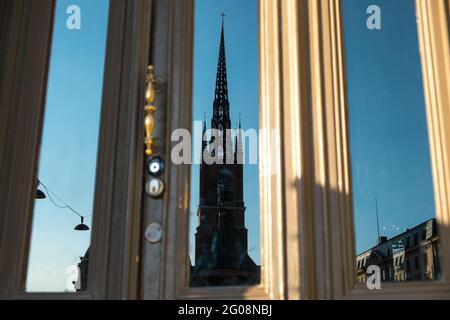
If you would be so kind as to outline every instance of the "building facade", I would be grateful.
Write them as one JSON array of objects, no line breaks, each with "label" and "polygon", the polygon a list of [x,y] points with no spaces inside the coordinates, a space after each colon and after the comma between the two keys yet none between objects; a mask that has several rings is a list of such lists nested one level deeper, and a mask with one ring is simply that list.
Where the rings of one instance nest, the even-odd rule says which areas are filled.
[{"label": "building facade", "polygon": [[357,283],[365,283],[367,278],[366,271],[369,266],[375,265],[381,268],[381,281],[388,282],[420,281],[423,280],[436,280],[441,278],[441,271],[439,257],[439,235],[436,222],[436,219],[431,219],[390,239],[386,237],[380,237],[378,245],[360,254],[356,257],[357,279]]}]

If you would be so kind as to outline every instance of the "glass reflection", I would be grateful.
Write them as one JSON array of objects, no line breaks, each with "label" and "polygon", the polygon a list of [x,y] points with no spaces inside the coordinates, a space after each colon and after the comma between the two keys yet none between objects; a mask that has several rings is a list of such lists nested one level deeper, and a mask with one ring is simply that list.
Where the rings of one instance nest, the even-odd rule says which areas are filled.
[{"label": "glass reflection", "polygon": [[90,1],[86,0],[69,1],[65,0],[58,0],[55,17],[51,58],[38,174],[31,243],[26,286],[27,292],[71,292],[87,290],[87,282],[90,240],[99,128],[109,0]]},{"label": "glass reflection", "polygon": [[381,282],[394,282],[434,280],[442,277],[439,259],[439,235],[435,217],[435,209],[424,96],[414,0],[378,1],[376,7],[369,0],[343,0],[348,91],[354,210],[357,253],[355,260],[357,272],[357,282],[365,284],[369,274],[373,274],[372,266],[378,267]]},{"label": "glass reflection", "polygon": [[194,145],[200,142],[201,149],[193,157],[203,156],[200,165],[192,165],[191,186],[191,203],[190,258],[191,262],[190,277],[190,285],[194,287],[256,285],[260,282],[259,205],[259,176],[257,163],[249,163],[245,158],[246,152],[256,152],[245,141],[245,130],[251,129],[257,132],[259,128],[258,119],[258,82],[257,1],[219,1],[197,0],[196,11],[193,114],[196,121],[202,119],[200,133],[193,132]]}]

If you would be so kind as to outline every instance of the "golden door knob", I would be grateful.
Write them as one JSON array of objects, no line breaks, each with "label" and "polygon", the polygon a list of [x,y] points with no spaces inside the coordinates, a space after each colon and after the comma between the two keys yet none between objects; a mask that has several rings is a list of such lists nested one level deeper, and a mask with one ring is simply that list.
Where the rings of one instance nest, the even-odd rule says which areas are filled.
[{"label": "golden door knob", "polygon": [[145,129],[145,142],[146,147],[145,154],[148,156],[153,156],[154,152],[153,148],[155,144],[155,140],[153,134],[155,127],[155,114],[157,111],[157,107],[154,105],[156,98],[157,93],[160,91],[162,85],[162,81],[154,76],[154,68],[151,64],[148,68],[148,72],[146,78],[147,87],[146,90],[146,105],[144,109],[145,113],[144,125]]}]

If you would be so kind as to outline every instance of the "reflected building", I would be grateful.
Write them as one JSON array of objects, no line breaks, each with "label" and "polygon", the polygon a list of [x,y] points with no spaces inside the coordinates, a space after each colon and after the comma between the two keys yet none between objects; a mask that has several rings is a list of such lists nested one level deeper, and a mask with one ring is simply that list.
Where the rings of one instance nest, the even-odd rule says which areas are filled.
[{"label": "reflected building", "polygon": [[77,266],[79,271],[79,286],[78,290],[76,287],[76,283],[74,283],[75,288],[77,292],[87,291],[87,284],[88,276],[89,264],[90,250],[90,246],[83,257],[80,257],[80,261]]},{"label": "reflected building", "polygon": [[237,133],[234,137],[234,144],[231,134],[230,104],[228,97],[228,89],[225,46],[224,24],[222,20],[222,26],[213,111],[211,122],[211,129],[213,136],[210,141],[206,143],[206,119],[203,125],[202,150],[204,155],[208,154],[215,162],[207,161],[203,156],[200,168],[200,179],[199,206],[197,211],[198,221],[195,237],[195,265],[191,267],[190,285],[194,287],[211,286],[242,285],[254,285],[260,282],[260,268],[248,254],[248,231],[245,225],[245,210],[243,184],[243,150],[240,119]]},{"label": "reflected building", "polygon": [[376,265],[380,267],[381,271],[381,281],[388,282],[420,281],[425,280],[436,280],[440,279],[442,275],[440,266],[439,251],[439,236],[436,219],[431,219],[390,239],[386,237],[380,237],[378,245],[360,254],[356,258],[357,272],[357,283],[366,283],[366,271],[369,266]]}]

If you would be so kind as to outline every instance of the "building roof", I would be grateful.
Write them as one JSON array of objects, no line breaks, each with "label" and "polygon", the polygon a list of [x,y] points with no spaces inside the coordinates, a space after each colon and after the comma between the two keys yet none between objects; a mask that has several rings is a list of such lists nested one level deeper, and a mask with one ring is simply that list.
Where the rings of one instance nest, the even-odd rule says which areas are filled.
[{"label": "building roof", "polygon": [[427,228],[431,228],[431,233],[427,235],[427,239],[437,234],[437,229],[436,220],[437,219],[433,218],[422,223],[416,226],[411,229],[408,229],[402,233],[395,236],[382,243],[381,243],[357,255],[358,259],[364,256],[370,255],[371,251],[376,251],[379,255],[384,256],[388,256],[387,251],[390,246],[392,249],[392,245],[396,244],[411,235],[423,230]]}]

